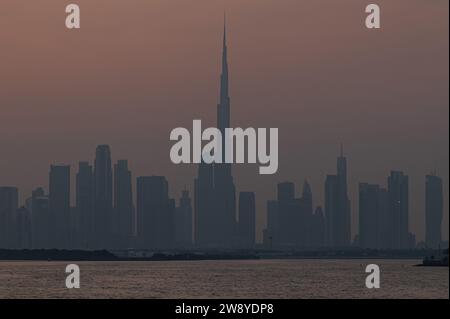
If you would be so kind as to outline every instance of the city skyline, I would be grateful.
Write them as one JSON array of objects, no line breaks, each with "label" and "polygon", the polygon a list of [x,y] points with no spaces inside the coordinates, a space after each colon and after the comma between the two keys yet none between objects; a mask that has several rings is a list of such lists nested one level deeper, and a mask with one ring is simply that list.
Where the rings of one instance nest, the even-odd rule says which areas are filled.
[{"label": "city skyline", "polygon": [[[354,238],[350,238],[348,226],[350,222],[340,203],[351,201],[345,195],[346,158],[342,151],[337,158],[337,175],[328,175],[324,183],[327,195],[325,203],[314,203],[312,190],[307,180],[303,183],[301,197],[297,197],[296,184],[289,181],[278,183],[276,199],[266,199],[268,223],[262,233],[262,242],[257,241],[255,200],[257,193],[246,191],[237,191],[234,200],[235,207],[233,224],[228,232],[218,232],[225,220],[219,214],[228,214],[225,210],[217,209],[209,202],[207,211],[202,211],[201,204],[210,197],[219,203],[223,188],[211,188],[205,193],[197,189],[192,200],[188,190],[183,190],[178,200],[169,196],[169,183],[164,176],[136,176],[136,195],[132,194],[132,172],[128,170],[128,160],[111,161],[111,154],[108,145],[98,145],[93,167],[86,162],[80,162],[76,176],[76,202],[71,204],[70,199],[71,166],[67,165],[50,165],[48,193],[41,187],[36,188],[23,204],[19,200],[19,191],[16,187],[0,185],[0,248],[115,249],[218,249],[241,248],[312,249],[340,249],[353,247],[375,249],[387,249],[440,248],[449,244],[441,234],[443,225],[443,179],[433,173],[425,177],[426,190],[425,197],[426,240],[418,242],[415,234],[409,229],[409,177],[401,171],[391,171],[387,179],[387,187],[363,182],[359,183],[359,223],[358,232]],[[211,179],[203,172],[199,164],[199,178]],[[201,236],[197,227],[205,227]],[[207,172],[215,168],[211,165]]]},{"label": "city skyline", "polygon": [[[410,178],[410,226],[419,239],[425,239],[425,189],[424,176],[435,170],[443,177],[444,190],[448,190],[448,133],[448,106],[448,94],[444,90],[448,80],[447,62],[439,55],[433,57],[437,64],[419,63],[432,57],[427,52],[447,52],[446,43],[433,37],[434,32],[445,32],[439,18],[436,25],[407,26],[415,31],[420,30],[419,39],[424,46],[412,43],[404,46],[412,60],[394,68],[400,59],[395,50],[377,59],[376,47],[388,40],[353,30],[355,44],[344,47],[332,41],[326,46],[315,45],[313,38],[339,36],[340,32],[317,27],[314,35],[309,37],[295,21],[294,15],[319,9],[313,4],[292,5],[285,2],[277,10],[284,13],[293,8],[293,15],[286,15],[286,37],[295,35],[303,45],[293,45],[283,37],[276,39],[274,35],[280,33],[274,21],[246,28],[243,23],[250,15],[258,21],[268,13],[263,5],[255,6],[261,11],[250,14],[245,8],[240,11],[231,4],[230,27],[231,90],[233,98],[233,122],[237,125],[280,126],[280,173],[272,177],[259,177],[253,168],[242,166],[234,169],[237,190],[256,191],[258,235],[264,227],[266,199],[275,198],[276,183],[288,180],[301,184],[306,177],[310,183],[315,203],[324,203],[323,185],[326,175],[335,172],[334,156],[338,153],[339,143],[344,142],[348,159],[348,190],[352,205],[352,240],[357,231],[358,221],[357,199],[359,182],[366,182],[388,187],[385,178],[391,170],[403,170]],[[158,45],[159,49],[169,53],[167,61],[143,59],[139,52],[152,53],[152,48],[139,46],[131,40],[126,45],[136,50],[137,60],[144,69],[138,70],[132,62],[129,69],[137,73],[136,80],[128,81],[130,74],[124,66],[111,69],[124,76],[125,86],[102,77],[90,82],[99,90],[95,92],[80,84],[90,73],[87,69],[96,59],[82,46],[80,59],[72,56],[74,65],[86,64],[81,73],[74,72],[73,81],[56,82],[55,64],[46,60],[42,62],[50,76],[47,84],[38,82],[33,73],[25,72],[26,79],[18,84],[19,75],[9,77],[11,81],[0,86],[5,97],[1,123],[1,185],[17,185],[21,190],[21,202],[37,187],[47,181],[48,165],[53,162],[71,164],[71,189],[74,189],[75,158],[92,161],[92,150],[100,143],[110,144],[114,160],[127,158],[134,177],[144,175],[165,175],[171,186],[170,196],[174,198],[186,186],[193,197],[193,180],[197,172],[196,166],[179,168],[170,164],[168,158],[168,134],[171,128],[190,122],[196,114],[214,123],[217,80],[219,42],[217,38],[221,25],[222,10],[208,19],[198,12],[190,12],[200,22],[184,21],[187,32],[180,33],[181,28],[172,14],[165,25],[159,19],[155,24],[167,27],[173,24],[175,29],[164,34],[167,39],[194,54],[187,66],[182,53],[170,50],[168,45]],[[388,86],[397,88],[383,99],[355,84],[363,78],[356,67],[361,64],[367,67],[371,62],[374,66],[365,71],[375,77],[371,80],[364,79],[364,85],[385,90]],[[385,21],[391,36],[408,39],[407,27],[394,24],[388,16]],[[109,32],[96,27],[91,19],[85,25],[97,36],[102,33],[112,49]],[[85,44],[90,35],[83,34],[63,40],[63,45]],[[19,41],[18,46],[29,48],[33,54],[48,49],[44,44],[27,44]],[[449,5],[420,4],[421,15],[435,13],[436,7]],[[75,83],[80,91],[67,100],[55,91],[68,93]],[[354,28],[360,21],[350,14],[348,22],[343,24],[342,29]],[[138,35],[150,33],[148,37],[164,44],[166,40],[152,36],[151,28],[138,29]],[[383,65],[386,60],[396,72],[391,83],[385,76],[390,74]],[[384,120],[385,116],[393,119],[381,127],[370,124],[369,119]],[[366,58],[354,54],[366,46],[375,51]],[[349,76],[338,82],[342,70],[332,56],[338,57]],[[270,58],[277,48],[286,57],[285,63]],[[448,196],[444,196],[444,225],[448,225]],[[351,2],[341,9],[331,6],[343,15],[355,8]],[[16,47],[6,45],[5,56],[13,56]],[[253,39],[251,52],[240,32]],[[416,19],[418,13],[411,9],[403,19]],[[113,54],[105,61],[105,69],[119,57]],[[400,4],[385,4],[386,10],[397,10]],[[93,54],[105,53],[100,46],[92,46]],[[159,62],[156,74],[161,82],[157,84],[151,74]],[[383,74],[386,88],[376,75],[377,68]],[[282,116],[275,117],[268,111],[275,107]],[[416,73],[410,74],[403,71],[413,65]],[[345,50],[351,50],[354,61],[349,61]],[[93,68],[93,73],[105,74],[104,70]],[[130,8],[125,14],[125,18],[136,12]],[[109,13],[121,6],[113,3]],[[86,3],[82,6],[88,13],[91,7]],[[321,53],[316,61],[310,53]],[[158,96],[156,87],[167,93]],[[443,236],[448,239],[448,228],[444,228]],[[123,30],[125,34],[135,29],[131,27]],[[26,62],[30,56],[18,55]],[[294,138],[287,136],[287,132],[295,132]],[[6,27],[1,32],[9,39]],[[199,39],[193,36],[204,29]],[[113,92],[128,92],[125,97]],[[314,89],[321,82],[324,89]],[[55,22],[51,18],[45,28]],[[290,79],[298,85],[288,85]],[[434,86],[426,86],[425,79]],[[34,165],[27,166],[31,158]],[[42,117],[43,125],[37,125]],[[15,92],[16,98],[8,93]]]}]

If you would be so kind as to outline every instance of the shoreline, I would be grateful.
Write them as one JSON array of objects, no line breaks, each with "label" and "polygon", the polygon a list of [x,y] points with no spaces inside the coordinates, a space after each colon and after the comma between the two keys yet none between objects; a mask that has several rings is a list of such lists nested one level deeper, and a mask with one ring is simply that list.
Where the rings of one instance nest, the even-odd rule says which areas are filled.
[{"label": "shoreline", "polygon": [[371,250],[313,251],[268,251],[264,250],[244,251],[210,251],[206,250],[178,251],[141,251],[137,250],[117,251],[100,250],[96,251],[78,250],[0,250],[0,261],[89,261],[93,262],[97,261],[118,262],[163,261],[199,261],[240,260],[365,260],[422,260],[426,256],[433,255],[438,256],[439,252],[430,250],[424,251],[420,250],[406,251],[379,251]]}]

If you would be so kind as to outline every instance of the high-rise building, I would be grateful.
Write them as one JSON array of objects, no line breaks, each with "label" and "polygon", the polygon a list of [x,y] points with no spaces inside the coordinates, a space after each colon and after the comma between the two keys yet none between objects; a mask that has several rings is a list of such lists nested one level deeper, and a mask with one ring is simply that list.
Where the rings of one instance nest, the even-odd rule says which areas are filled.
[{"label": "high-rise building", "polygon": [[94,224],[94,235],[93,240],[95,248],[111,248],[112,204],[112,190],[113,186],[112,181],[111,153],[108,145],[99,145],[96,150],[96,154],[94,170],[94,216],[93,220]]},{"label": "high-rise building", "polygon": [[337,218],[338,220],[337,199],[337,175],[327,175],[325,183],[325,205],[326,227],[326,245],[330,247],[336,246],[336,243],[339,232]]},{"label": "high-rise building", "polygon": [[131,172],[128,168],[128,161],[124,160],[119,160],[114,166],[114,212],[112,226],[116,246],[122,248],[128,248],[131,242],[134,231],[133,205],[132,198],[132,179]]},{"label": "high-rise building", "polygon": [[302,196],[300,200],[301,207],[300,208],[300,214],[299,237],[298,242],[299,246],[304,247],[310,248],[315,246],[312,239],[314,236],[313,232],[317,230],[314,229],[315,224],[313,223],[314,219],[313,210],[313,200],[311,187],[307,180],[305,180],[303,186]]},{"label": "high-rise building", "polygon": [[280,245],[284,247],[294,247],[299,245],[299,238],[301,234],[301,201],[302,200],[295,198],[295,185],[291,182],[284,182],[277,185],[278,218],[278,224],[279,230],[278,234],[277,245]]},{"label": "high-rise building", "polygon": [[347,182],[347,161],[344,155],[342,144],[341,147],[341,153],[337,160],[337,182],[338,186],[337,193],[337,207],[339,219],[338,222],[339,236],[335,239],[337,239],[336,245],[341,247],[345,247],[351,245],[351,220],[350,201],[348,197]]},{"label": "high-rise building", "polygon": [[173,235],[174,231],[173,218],[175,206],[174,201],[168,198],[168,183],[164,176],[143,176],[137,178],[137,207],[138,229],[138,240],[141,248],[148,249],[163,249],[172,248],[173,244]]},{"label": "high-rise building", "polygon": [[378,228],[378,222],[379,216],[378,207],[378,196],[379,186],[365,183],[360,183],[359,186],[359,243],[361,247],[366,248],[378,248],[378,237],[379,233]]},{"label": "high-rise building", "polygon": [[80,215],[76,206],[72,206],[71,208],[70,206],[70,222],[69,226],[70,248],[73,249],[84,249],[81,234],[81,230],[80,226],[81,224],[81,220]]},{"label": "high-rise building", "polygon": [[395,249],[406,249],[410,248],[411,240],[409,232],[409,213],[408,176],[404,175],[404,173],[399,171],[392,171],[388,179],[389,209],[389,213],[392,218],[393,227],[392,248]]},{"label": "high-rise building", "polygon": [[213,165],[204,163],[200,163],[198,171],[198,176],[195,180],[194,185],[194,191],[195,199],[194,203],[195,207],[195,245],[201,247],[214,247],[217,242],[213,240],[215,237],[215,230],[220,226],[218,222],[217,213],[218,213],[215,209],[215,196],[213,176]]},{"label": "high-rise building", "polygon": [[[196,234],[196,245],[204,247],[229,247],[233,245],[236,229],[236,192],[231,170],[231,164],[225,162],[225,152],[223,152],[222,163],[208,164],[203,163],[199,165],[198,177],[195,182]],[[229,75],[227,53],[226,31],[224,26],[222,61],[222,68],[220,84],[220,95],[219,102],[217,106],[217,126],[222,134],[222,145],[225,145],[225,129],[230,127],[230,108],[229,85]]]},{"label": "high-rise building", "polygon": [[389,248],[389,244],[388,239],[391,237],[390,232],[391,227],[390,226],[391,221],[389,217],[387,192],[378,185],[364,183],[360,183],[359,188],[359,243],[362,248],[382,249]]},{"label": "high-rise building", "polygon": [[18,208],[18,189],[14,187],[0,187],[0,248],[4,248],[8,249],[15,248],[16,245],[14,229],[15,231],[15,214]]},{"label": "high-rise building", "polygon": [[174,244],[176,248],[188,248],[192,247],[192,211],[191,200],[189,196],[189,192],[187,190],[183,190],[182,195],[179,202],[179,206],[176,208],[175,213],[174,221],[175,225],[175,242]]},{"label": "high-rise building", "polygon": [[283,248],[294,248],[301,249],[310,248],[313,246],[315,231],[313,221],[314,223],[312,192],[309,183],[305,181],[303,186],[302,197],[296,199],[295,192],[295,184],[291,182],[285,182],[277,184],[277,200],[271,200],[267,202],[267,227],[264,231],[263,241],[266,247]]},{"label": "high-rise building", "polygon": [[263,233],[263,242],[265,247],[271,249],[279,245],[280,240],[279,239],[280,228],[279,224],[278,201],[276,200],[268,200],[267,203],[267,226]]},{"label": "high-rise building", "polygon": [[256,224],[256,219],[255,196],[255,192],[240,192],[239,197],[239,221],[238,226],[239,242],[239,246],[243,248],[255,248]]},{"label": "high-rise building", "polygon": [[69,248],[70,242],[70,166],[66,165],[51,165],[49,176],[49,199],[50,221],[50,225],[51,247],[55,248],[64,249]]},{"label": "high-rise building", "polygon": [[303,185],[302,198],[302,204],[304,212],[308,215],[312,215],[313,213],[313,203],[312,192],[311,187],[307,180],[305,180]]},{"label": "high-rise building", "polygon": [[24,207],[20,207],[16,212],[16,228],[15,226],[16,241],[17,243],[15,247],[18,249],[32,249],[32,233],[31,214],[29,210]]},{"label": "high-rise building", "polygon": [[27,207],[31,214],[32,234],[32,247],[35,249],[46,249],[51,247],[52,236],[51,235],[51,221],[49,205],[49,199],[45,192],[43,188],[38,188],[34,190],[33,189],[31,198],[27,200]]},{"label": "high-rise building", "polygon": [[443,203],[444,199],[443,194],[443,185],[442,180],[440,177],[433,175],[427,175],[426,178],[425,203],[426,229],[426,243],[427,247],[436,249],[440,247],[441,241],[442,222],[443,216]]},{"label": "high-rise building", "polygon": [[80,248],[87,249],[93,248],[94,226],[94,179],[92,166],[87,162],[80,162],[78,172],[76,178],[76,210],[79,217],[79,238]]},{"label": "high-rise building", "polygon": [[325,246],[326,241],[326,223],[324,214],[322,209],[319,205],[319,207],[317,207],[312,218],[312,222],[310,228],[311,229],[310,236],[310,247],[315,248],[320,248]]},{"label": "high-rise building", "polygon": [[334,247],[348,247],[351,243],[351,222],[350,201],[348,197],[347,182],[347,163],[346,158],[343,153],[343,149],[341,145],[341,153],[337,160],[337,175],[328,175],[325,184],[325,211],[327,222],[327,241],[329,246]]},{"label": "high-rise building", "polygon": [[393,219],[390,213],[389,205],[389,195],[387,189],[380,187],[378,191],[378,200],[377,204],[378,214],[378,237],[379,241],[378,244],[380,249],[391,249],[393,245]]}]

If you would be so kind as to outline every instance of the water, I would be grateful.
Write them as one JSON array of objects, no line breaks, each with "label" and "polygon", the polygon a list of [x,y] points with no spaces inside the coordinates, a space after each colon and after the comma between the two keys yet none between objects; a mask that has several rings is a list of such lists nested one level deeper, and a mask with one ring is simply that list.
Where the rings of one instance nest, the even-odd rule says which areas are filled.
[{"label": "water", "polygon": [[[0,298],[445,298],[449,299],[449,270],[445,267],[413,267],[419,260],[251,260],[247,261],[181,261],[159,262],[77,262],[81,270],[81,289],[65,289],[65,270],[66,262],[0,262]],[[365,266],[371,263],[379,264],[381,271],[381,289],[366,289],[365,284]]]}]

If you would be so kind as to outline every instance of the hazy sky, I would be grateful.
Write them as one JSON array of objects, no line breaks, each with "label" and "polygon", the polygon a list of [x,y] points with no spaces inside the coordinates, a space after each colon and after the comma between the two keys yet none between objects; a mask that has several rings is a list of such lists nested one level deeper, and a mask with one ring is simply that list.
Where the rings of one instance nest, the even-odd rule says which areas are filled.
[{"label": "hazy sky", "polygon": [[[298,193],[305,177],[311,182],[316,205],[322,205],[325,174],[334,173],[339,145],[343,141],[348,159],[349,186],[352,203],[353,235],[357,230],[357,197],[358,181],[384,184],[391,169],[404,170],[410,177],[410,228],[422,239],[424,235],[424,186],[426,174],[435,169],[445,182],[445,235],[448,239],[449,117],[448,28],[448,0],[397,0],[393,1],[329,0],[73,0],[81,7],[81,30],[65,29],[65,6],[72,1],[50,0],[1,0],[0,5],[0,185],[18,185],[23,200],[35,186],[47,186],[49,165],[53,163],[71,163],[73,180],[78,160],[93,160],[96,144],[111,144],[113,159],[128,159],[134,175],[166,175],[169,181],[171,193],[176,197],[185,185],[192,190],[196,167],[172,165],[169,156],[169,132],[177,126],[191,127],[193,119],[201,119],[208,125],[214,124],[218,93],[223,12],[227,11],[231,86],[232,120],[233,126],[278,127],[280,136],[280,165],[278,173],[272,176],[259,176],[256,165],[235,168],[235,180],[239,190],[254,190],[257,195],[259,232],[265,223],[265,200],[276,196],[276,182],[291,180],[298,184]],[[380,4],[382,12],[382,30],[365,29],[365,6],[370,3]]]}]

